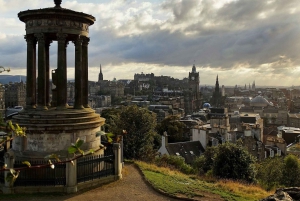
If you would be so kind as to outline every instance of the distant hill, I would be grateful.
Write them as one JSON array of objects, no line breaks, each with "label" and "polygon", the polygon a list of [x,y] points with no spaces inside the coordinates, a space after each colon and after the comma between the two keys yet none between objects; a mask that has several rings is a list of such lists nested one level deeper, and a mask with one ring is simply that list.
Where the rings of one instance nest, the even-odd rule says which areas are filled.
[{"label": "distant hill", "polygon": [[10,82],[20,82],[22,80],[24,82],[26,82],[26,76],[20,75],[0,75],[0,83],[3,84],[8,84]]}]

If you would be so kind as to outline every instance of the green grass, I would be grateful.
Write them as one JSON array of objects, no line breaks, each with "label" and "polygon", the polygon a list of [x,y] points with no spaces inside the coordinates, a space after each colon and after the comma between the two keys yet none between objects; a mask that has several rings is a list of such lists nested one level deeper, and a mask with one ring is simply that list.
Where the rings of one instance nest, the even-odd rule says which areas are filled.
[{"label": "green grass", "polygon": [[197,197],[202,197],[213,196],[221,198],[224,200],[233,201],[252,201],[261,199],[266,197],[271,194],[271,193],[264,190],[258,186],[252,185],[243,184],[238,182],[227,180],[218,180],[213,179],[209,180],[192,175],[186,175],[181,173],[177,171],[171,170],[167,168],[158,167],[155,165],[148,164],[143,162],[137,161],[136,163],[140,168],[144,174],[146,178],[153,186],[153,187],[171,195],[177,195],[186,197],[190,198]]}]

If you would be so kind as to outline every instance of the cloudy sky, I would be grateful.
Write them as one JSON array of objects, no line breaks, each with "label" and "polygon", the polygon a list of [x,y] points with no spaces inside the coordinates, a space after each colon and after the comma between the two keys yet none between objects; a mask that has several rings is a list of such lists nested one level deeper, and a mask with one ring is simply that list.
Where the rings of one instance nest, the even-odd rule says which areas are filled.
[{"label": "cloudy sky", "polygon": [[[167,75],[181,79],[188,76],[194,62],[200,74],[201,85],[214,84],[217,73],[221,85],[232,86],[236,84],[241,85],[252,83],[255,79],[256,85],[264,85],[283,86],[300,85],[300,0],[147,0],[82,0],[72,1],[63,0],[62,7],[93,15],[96,19],[95,24],[90,27],[89,64],[89,80],[97,81],[100,62],[105,79],[133,79],[134,73],[153,73],[157,75]],[[36,9],[55,6],[52,0],[0,0],[0,66],[11,67],[9,74],[21,74],[25,75],[26,59],[25,25],[17,17],[18,12],[29,9]],[[71,42],[68,47],[68,78],[74,78],[74,46]],[[51,48],[51,68],[56,69],[56,43],[52,43]]]}]

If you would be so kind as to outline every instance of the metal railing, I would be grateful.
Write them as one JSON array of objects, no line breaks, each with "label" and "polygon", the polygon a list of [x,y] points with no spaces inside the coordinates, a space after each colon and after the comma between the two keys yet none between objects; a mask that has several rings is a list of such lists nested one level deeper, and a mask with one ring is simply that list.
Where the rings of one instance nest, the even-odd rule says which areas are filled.
[{"label": "metal railing", "polygon": [[77,183],[98,179],[112,175],[114,175],[115,171],[114,166],[114,155],[111,151],[111,154],[99,155],[93,156],[88,156],[78,159],[77,164]]},{"label": "metal railing", "polygon": [[[56,164],[54,169],[53,169],[49,167],[45,167],[30,169],[32,168],[27,168],[21,171],[20,172],[18,179],[15,181],[14,186],[56,186],[61,185],[65,186],[66,184],[66,164]],[[32,166],[49,164],[48,163],[48,161],[42,160],[39,160],[35,161],[30,161],[30,162]],[[13,168],[17,168],[26,167],[26,165],[22,164],[22,161],[16,161]]]}]

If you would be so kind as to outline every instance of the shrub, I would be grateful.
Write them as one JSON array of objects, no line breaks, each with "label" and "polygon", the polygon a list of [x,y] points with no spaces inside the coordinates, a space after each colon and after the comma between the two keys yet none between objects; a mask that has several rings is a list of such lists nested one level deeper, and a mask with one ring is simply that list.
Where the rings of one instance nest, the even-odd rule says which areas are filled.
[{"label": "shrub", "polygon": [[256,159],[247,151],[240,145],[235,144],[231,143],[226,143],[218,146],[218,150],[213,160],[213,172],[215,176],[222,178],[230,179],[248,181],[246,182],[251,182],[255,181],[256,171],[255,167],[255,163]]},{"label": "shrub", "polygon": [[189,165],[185,163],[185,159],[183,157],[179,156],[175,156],[163,155],[163,156],[156,158],[155,162],[156,164],[157,165],[161,167],[168,167],[172,169],[176,169],[185,174],[191,174],[195,173],[194,169]]}]

